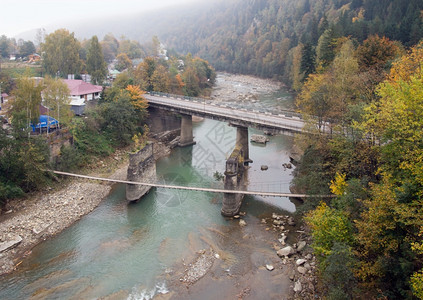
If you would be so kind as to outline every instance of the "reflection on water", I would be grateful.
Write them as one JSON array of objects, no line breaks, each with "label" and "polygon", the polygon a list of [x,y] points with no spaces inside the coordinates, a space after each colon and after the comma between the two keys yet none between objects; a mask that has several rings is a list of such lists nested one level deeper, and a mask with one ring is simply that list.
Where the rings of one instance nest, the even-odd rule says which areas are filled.
[{"label": "reflection on water", "polygon": [[[234,221],[223,218],[220,214],[222,195],[202,192],[154,189],[136,204],[129,204],[124,200],[125,187],[118,184],[99,207],[59,235],[39,245],[16,273],[3,277],[0,283],[0,299],[21,299],[25,298],[50,299],[96,298],[109,295],[117,299],[150,299],[156,294],[172,292],[167,282],[178,272],[182,259],[193,255],[200,249],[209,247],[221,256],[221,268],[215,270],[216,274],[244,274],[261,260],[253,257],[259,253],[270,253],[271,245],[265,240],[260,240],[261,246],[257,245],[260,238],[256,236],[254,226],[248,226],[243,229]],[[225,161],[235,143],[235,129],[220,122],[205,120],[194,124],[194,133],[197,144],[191,147],[175,149],[170,156],[157,161],[157,174],[159,179],[166,183],[187,184],[209,187],[222,185],[213,178],[213,172],[224,173]],[[288,155],[292,142],[292,137],[272,136],[266,147],[250,144],[250,156],[254,161],[248,171],[249,188],[288,191],[292,172],[283,168],[282,164],[289,161]],[[295,205],[286,198],[265,198],[247,196],[241,209],[247,213],[245,220],[250,224],[259,224],[262,217],[281,210],[295,212]],[[259,170],[263,163],[270,168],[266,171]],[[256,131],[250,129],[250,135]]]}]

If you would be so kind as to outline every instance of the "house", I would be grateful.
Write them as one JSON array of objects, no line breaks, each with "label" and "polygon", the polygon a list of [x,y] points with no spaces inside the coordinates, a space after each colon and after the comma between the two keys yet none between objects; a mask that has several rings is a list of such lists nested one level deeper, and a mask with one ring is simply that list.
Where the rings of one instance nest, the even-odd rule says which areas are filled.
[{"label": "house", "polygon": [[62,81],[64,81],[68,87],[70,92],[70,97],[71,101],[70,103],[72,111],[77,115],[83,115],[85,107],[87,101],[98,100],[102,91],[102,86],[94,85],[86,82],[82,80],[66,79]]},{"label": "house", "polygon": [[28,56],[28,63],[35,63],[40,61],[41,60],[41,56],[39,54],[35,53]]}]

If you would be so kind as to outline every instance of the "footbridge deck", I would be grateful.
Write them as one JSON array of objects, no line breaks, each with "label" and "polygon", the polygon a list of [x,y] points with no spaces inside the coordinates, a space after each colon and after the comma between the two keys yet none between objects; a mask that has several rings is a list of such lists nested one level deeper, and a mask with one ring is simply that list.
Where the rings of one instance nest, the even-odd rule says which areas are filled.
[{"label": "footbridge deck", "polygon": [[110,182],[114,183],[129,184],[141,185],[160,188],[171,189],[175,189],[195,191],[203,192],[222,193],[238,194],[251,195],[257,195],[267,197],[283,197],[306,198],[323,198],[334,197],[334,195],[318,195],[296,194],[287,193],[271,192],[256,191],[234,190],[230,190],[210,188],[196,187],[182,186],[162,184],[158,183],[138,182],[129,181],[125,180],[121,180],[99,177],[92,176],[65,172],[59,171],[51,170],[52,173],[60,175],[82,178],[92,180],[96,180]]}]

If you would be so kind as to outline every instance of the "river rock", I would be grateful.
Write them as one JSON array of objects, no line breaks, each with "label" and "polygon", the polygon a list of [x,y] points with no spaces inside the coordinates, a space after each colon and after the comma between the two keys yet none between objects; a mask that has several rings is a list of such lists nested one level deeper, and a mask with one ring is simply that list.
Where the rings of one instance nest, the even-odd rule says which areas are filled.
[{"label": "river rock", "polygon": [[306,274],[308,270],[304,267],[300,266],[297,268],[297,269],[300,274]]},{"label": "river rock", "polygon": [[282,166],[286,169],[292,169],[292,164],[290,163],[283,163]]},{"label": "river rock", "polygon": [[269,264],[266,264],[266,269],[270,271],[274,270],[274,266]]},{"label": "river rock", "polygon": [[306,244],[306,242],[304,241],[300,241],[299,243],[298,241],[297,247],[297,251],[300,252],[305,248]]},{"label": "river rock", "polygon": [[293,217],[289,217],[288,220],[288,225],[291,226],[295,226],[295,222]]},{"label": "river rock", "polygon": [[291,255],[295,252],[293,248],[291,246],[287,246],[277,251],[277,255],[280,257],[286,257]]},{"label": "river rock", "polygon": [[274,221],[273,219],[273,224],[276,225],[283,225],[284,222],[280,220],[275,219]]},{"label": "river rock", "polygon": [[296,281],[294,287],[294,292],[301,292],[302,290],[302,286],[300,281]]},{"label": "river rock", "polygon": [[262,171],[268,170],[268,166],[266,165],[262,165],[261,168]]},{"label": "river rock", "polygon": [[286,241],[287,237],[283,232],[280,239],[278,239],[281,244],[284,245],[286,244]]},{"label": "river rock", "polygon": [[297,259],[296,263],[299,267],[300,266],[306,263],[306,260],[304,259]]},{"label": "river rock", "polygon": [[282,215],[279,215],[275,213],[272,213],[272,217],[273,219],[277,219],[278,220],[282,218]]},{"label": "river rock", "polygon": [[266,136],[254,134],[251,137],[251,141],[254,142],[264,144],[266,144],[269,140]]},{"label": "river rock", "polygon": [[22,237],[18,235],[14,236],[8,241],[0,243],[0,253],[12,248],[16,246],[22,241]]}]

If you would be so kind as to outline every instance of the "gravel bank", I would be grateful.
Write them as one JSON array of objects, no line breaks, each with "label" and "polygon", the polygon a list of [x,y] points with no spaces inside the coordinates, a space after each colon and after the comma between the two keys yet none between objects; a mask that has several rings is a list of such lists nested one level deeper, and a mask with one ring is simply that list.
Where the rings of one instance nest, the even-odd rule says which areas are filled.
[{"label": "gravel bank", "polygon": [[222,102],[227,101],[257,100],[257,94],[268,94],[278,90],[282,87],[282,83],[268,79],[264,79],[245,75],[241,75],[225,73],[217,73],[216,86],[213,90],[210,97],[216,101]]},{"label": "gravel bank", "polygon": [[[71,179],[61,179],[63,183],[59,188],[48,188],[44,191],[30,195],[28,199],[22,200],[11,200],[8,205],[8,212],[0,216],[0,275],[13,271],[30,252],[32,248],[40,242],[57,234],[74,223],[97,207],[104,198],[110,193],[112,183],[94,181],[89,181],[75,178]],[[90,175],[121,180],[126,180],[128,160],[126,150],[118,150],[110,157],[92,166]],[[157,147],[156,158],[167,155],[169,151],[166,146],[160,143]]]}]

